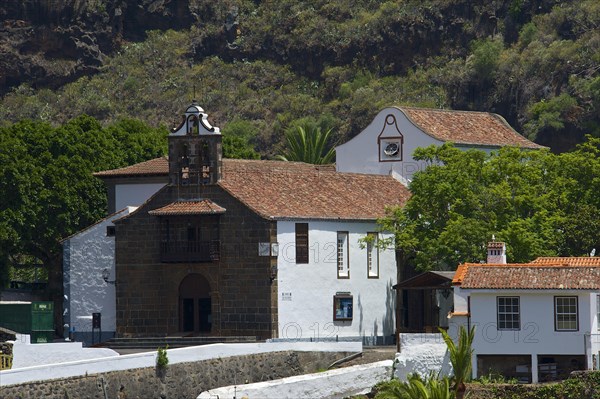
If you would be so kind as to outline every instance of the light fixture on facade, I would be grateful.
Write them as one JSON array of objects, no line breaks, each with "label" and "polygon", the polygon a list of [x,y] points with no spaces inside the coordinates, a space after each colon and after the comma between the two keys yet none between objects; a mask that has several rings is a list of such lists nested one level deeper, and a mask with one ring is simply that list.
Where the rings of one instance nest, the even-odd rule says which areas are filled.
[{"label": "light fixture on facade", "polygon": [[102,272],[102,277],[105,283],[115,285],[116,287],[116,280],[109,281],[110,272],[109,271],[106,267]]}]

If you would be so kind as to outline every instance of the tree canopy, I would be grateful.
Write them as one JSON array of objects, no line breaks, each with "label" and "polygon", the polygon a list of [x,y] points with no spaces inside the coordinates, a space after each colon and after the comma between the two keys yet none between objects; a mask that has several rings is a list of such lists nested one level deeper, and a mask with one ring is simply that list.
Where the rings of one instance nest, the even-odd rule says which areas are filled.
[{"label": "tree canopy", "polygon": [[422,270],[436,270],[453,269],[461,262],[477,262],[485,259],[486,245],[493,235],[498,239],[507,243],[507,253],[509,262],[527,262],[539,256],[588,256],[593,249],[600,250],[600,177],[600,139],[588,136],[588,140],[572,152],[557,155],[545,150],[524,150],[506,147],[490,154],[476,150],[461,151],[450,144],[419,149],[415,153],[415,158],[427,161],[428,167],[416,173],[409,187],[412,195],[405,207],[388,210],[388,216],[379,221],[382,229],[395,232],[396,247],[414,255],[415,266]]},{"label": "tree canopy", "polygon": [[56,128],[44,122],[24,121],[0,128],[0,190],[3,194],[0,199],[0,267],[3,271],[0,275],[6,280],[6,270],[9,264],[43,264],[48,271],[49,285],[49,294],[54,297],[62,288],[61,255],[60,240],[105,216],[107,207],[106,189],[103,183],[91,174],[96,171],[120,167],[164,155],[166,148],[166,129],[149,127],[141,122],[133,120],[121,120],[103,129],[97,119],[82,115]]}]

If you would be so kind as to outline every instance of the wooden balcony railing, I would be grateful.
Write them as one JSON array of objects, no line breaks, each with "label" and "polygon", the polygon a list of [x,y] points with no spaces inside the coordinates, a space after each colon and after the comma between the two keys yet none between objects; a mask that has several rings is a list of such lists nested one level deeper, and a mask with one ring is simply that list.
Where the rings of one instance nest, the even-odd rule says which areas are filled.
[{"label": "wooden balcony railing", "polygon": [[173,240],[161,242],[161,262],[169,263],[188,262],[212,262],[220,260],[220,240],[204,241]]}]

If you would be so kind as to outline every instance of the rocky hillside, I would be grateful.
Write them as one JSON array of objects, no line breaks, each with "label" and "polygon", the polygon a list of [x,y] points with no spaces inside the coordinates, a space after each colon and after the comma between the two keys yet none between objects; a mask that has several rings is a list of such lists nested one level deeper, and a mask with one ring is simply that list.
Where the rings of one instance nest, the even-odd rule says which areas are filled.
[{"label": "rocky hillside", "polygon": [[154,125],[173,124],[171,118],[195,94],[217,124],[243,123],[257,148],[265,157],[277,152],[283,129],[295,120],[307,117],[334,129],[340,142],[358,133],[381,107],[394,104],[490,111],[503,115],[518,131],[558,152],[570,149],[587,134],[600,135],[600,2],[593,0],[566,3],[558,0],[501,0],[496,2],[459,0],[413,0],[395,1],[357,0],[350,4],[344,0],[278,1],[227,0],[218,2],[206,0],[25,0],[0,3],[0,123],[10,123],[24,118],[41,119],[57,124],[85,112],[107,123],[125,117],[138,117]]},{"label": "rocky hillside", "polygon": [[0,55],[0,94],[4,94],[10,89],[23,83],[28,83],[35,87],[59,88],[66,83],[86,74],[97,72],[104,63],[106,55],[113,54],[125,41],[140,41],[145,39],[145,32],[154,29],[187,29],[197,20],[186,1],[148,0],[144,1],[100,0],[21,0],[3,2],[0,6]]}]

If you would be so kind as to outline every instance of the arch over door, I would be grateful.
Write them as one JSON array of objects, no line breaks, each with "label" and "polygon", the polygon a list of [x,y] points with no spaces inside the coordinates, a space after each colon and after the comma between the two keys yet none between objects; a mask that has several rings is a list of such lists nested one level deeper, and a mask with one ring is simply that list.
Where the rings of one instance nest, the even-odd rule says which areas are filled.
[{"label": "arch over door", "polygon": [[179,288],[179,323],[180,331],[185,332],[201,332],[206,333],[211,331],[212,323],[212,304],[210,294],[210,285],[207,279],[203,276],[199,274],[188,274],[181,282]]}]

